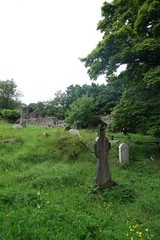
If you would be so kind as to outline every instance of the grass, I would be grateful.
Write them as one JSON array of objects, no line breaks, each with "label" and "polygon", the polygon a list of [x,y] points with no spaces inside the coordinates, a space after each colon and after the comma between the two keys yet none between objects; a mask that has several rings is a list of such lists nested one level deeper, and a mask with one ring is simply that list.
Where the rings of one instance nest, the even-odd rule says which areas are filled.
[{"label": "grass", "polygon": [[[13,129],[11,124],[0,122],[0,240],[72,240],[124,240],[147,239],[160,240],[160,176],[159,172],[160,168],[160,148],[158,144],[148,144],[145,142],[160,141],[159,139],[148,136],[144,136],[132,134],[125,135],[121,134],[114,134],[114,139],[118,139],[119,143],[112,143],[112,147],[110,151],[110,167],[112,178],[117,184],[113,189],[100,192],[94,187],[93,182],[95,171],[96,159],[92,151],[92,146],[97,133],[92,131],[80,130],[81,138],[70,137],[62,128],[50,128],[31,126],[20,130]],[[119,165],[118,160],[118,147],[121,142],[125,142],[129,145],[130,153],[130,164],[126,166]],[[43,135],[44,130],[50,134],[49,138]],[[110,138],[111,133],[106,132],[106,136]],[[12,139],[12,141],[4,142],[3,141]]]}]

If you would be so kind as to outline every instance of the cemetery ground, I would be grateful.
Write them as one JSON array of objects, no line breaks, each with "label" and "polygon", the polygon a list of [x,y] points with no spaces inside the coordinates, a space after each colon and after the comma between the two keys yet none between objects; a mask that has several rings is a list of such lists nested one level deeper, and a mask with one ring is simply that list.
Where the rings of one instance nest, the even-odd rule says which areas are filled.
[{"label": "cemetery ground", "polygon": [[[114,138],[120,142],[111,143],[111,149],[109,155],[109,162],[112,179],[117,183],[111,190],[98,191],[94,185],[96,158],[92,151],[93,142],[97,135],[97,131],[92,131],[80,130],[81,137],[70,137],[64,129],[59,127],[55,128],[48,128],[32,126],[28,126],[22,129],[13,129],[13,125],[0,122],[0,239],[9,240],[49,240],[53,239],[60,240],[124,240],[147,239],[160,240],[160,146],[158,138],[133,134],[124,135],[120,133],[114,134]],[[129,144],[129,155],[130,161],[129,165],[120,165],[118,159],[118,146],[123,142]],[[106,135],[110,140],[112,134],[106,131]],[[45,136],[43,132],[47,132],[50,136]]]}]

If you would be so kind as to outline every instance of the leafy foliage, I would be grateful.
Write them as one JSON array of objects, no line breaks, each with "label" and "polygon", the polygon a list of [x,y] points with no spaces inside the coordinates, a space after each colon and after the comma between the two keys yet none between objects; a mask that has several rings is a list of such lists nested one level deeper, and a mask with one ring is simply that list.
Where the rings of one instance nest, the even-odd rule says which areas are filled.
[{"label": "leafy foliage", "polygon": [[3,119],[11,123],[15,123],[17,119],[18,120],[20,117],[20,113],[17,111],[16,110],[4,109],[5,110],[1,110],[0,112]]},{"label": "leafy foliage", "polygon": [[160,133],[159,129],[160,115],[159,109],[160,99],[159,91],[158,90],[160,86],[160,74],[159,70],[160,58],[160,6],[159,1],[155,0],[152,1],[148,0],[135,1],[127,0],[114,0],[112,3],[104,2],[102,9],[102,15],[103,19],[98,23],[98,29],[103,33],[103,37],[94,50],[85,58],[81,59],[87,68],[91,79],[97,79],[98,76],[105,73],[108,80],[122,64],[126,64],[126,70],[117,77],[117,80],[121,86],[122,94],[120,95],[121,99],[113,111],[114,121],[113,125],[116,130],[120,130],[124,124],[129,131],[134,132],[152,133],[154,135],[159,135]]},{"label": "leafy foliage", "polygon": [[22,94],[17,88],[17,86],[13,79],[12,80],[0,81],[0,109],[14,109],[20,105],[19,101],[18,100],[22,95]]},{"label": "leafy foliage", "polygon": [[68,153],[69,159],[74,159],[78,157],[81,153],[88,150],[88,149],[84,140],[85,139],[75,136],[65,136],[67,137],[62,137],[57,141],[58,147],[61,151],[62,154],[66,153],[67,155]]},{"label": "leafy foliage", "polygon": [[95,112],[95,109],[94,100],[92,97],[84,96],[80,98],[79,98],[74,102],[70,105],[70,109],[67,112],[66,122],[71,125],[75,124],[79,124],[81,126],[86,127],[90,121],[95,121],[93,120],[98,119],[98,117]]}]

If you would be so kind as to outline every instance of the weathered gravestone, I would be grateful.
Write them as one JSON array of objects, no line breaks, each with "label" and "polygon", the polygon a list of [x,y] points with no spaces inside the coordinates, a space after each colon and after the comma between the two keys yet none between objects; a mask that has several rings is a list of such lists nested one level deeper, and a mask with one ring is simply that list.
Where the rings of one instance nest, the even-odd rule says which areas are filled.
[{"label": "weathered gravestone", "polygon": [[124,165],[129,163],[129,148],[127,144],[125,143],[123,143],[119,145],[119,163],[123,165]]},{"label": "weathered gravestone", "polygon": [[107,138],[105,136],[105,129],[107,125],[108,124],[102,123],[99,128],[98,135],[99,136],[95,139],[94,146],[94,152],[97,158],[96,174],[95,179],[95,185],[101,190],[105,189],[106,188],[111,188],[113,184],[112,180],[111,179],[111,174],[110,172],[108,160],[109,156],[109,151],[111,147],[111,145]]},{"label": "weathered gravestone", "polygon": [[80,134],[78,130],[76,129],[71,129],[68,131],[71,136],[76,136],[80,137]]},{"label": "weathered gravestone", "polygon": [[22,129],[23,127],[19,124],[14,124],[13,127],[15,129]]}]

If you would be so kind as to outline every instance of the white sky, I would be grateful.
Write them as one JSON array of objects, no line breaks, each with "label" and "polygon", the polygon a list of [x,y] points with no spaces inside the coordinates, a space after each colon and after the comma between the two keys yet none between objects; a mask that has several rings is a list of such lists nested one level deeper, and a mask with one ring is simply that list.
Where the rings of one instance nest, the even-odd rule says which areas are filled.
[{"label": "white sky", "polygon": [[[101,40],[101,34],[96,29],[98,21],[101,19],[101,7],[104,0],[21,0],[0,0],[0,80],[9,80],[13,79],[24,96],[21,100],[27,104],[40,101],[46,101],[54,98],[54,93],[60,90],[65,91],[67,87],[73,84],[92,84],[87,74],[87,70],[78,58],[87,56],[96,46],[99,40]],[[97,83],[105,82],[103,77],[101,77]]]}]

